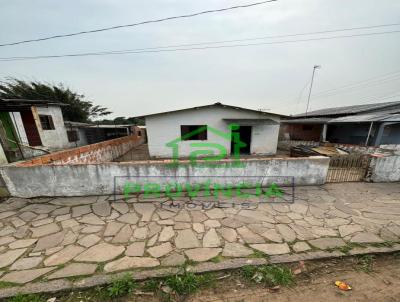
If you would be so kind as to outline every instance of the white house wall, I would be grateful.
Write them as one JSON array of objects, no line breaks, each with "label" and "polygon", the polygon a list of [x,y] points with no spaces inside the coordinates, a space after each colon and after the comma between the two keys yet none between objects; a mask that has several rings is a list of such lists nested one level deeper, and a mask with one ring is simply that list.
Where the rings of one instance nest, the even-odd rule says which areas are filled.
[{"label": "white house wall", "polygon": [[[38,129],[41,140],[43,146],[48,147],[51,149],[60,149],[68,147],[69,145],[67,134],[65,130],[64,122],[61,110],[61,108],[57,106],[49,106],[47,107],[32,107],[37,109],[36,110],[32,110]],[[48,115],[52,116],[53,123],[55,128],[54,130],[43,130],[40,122],[39,115]]]},{"label": "white house wall", "polygon": [[280,125],[257,125],[252,127],[251,144],[251,148],[250,152],[253,154],[275,154],[277,149],[278,140],[279,132]]},{"label": "white house wall", "polygon": [[[166,114],[146,117],[146,124],[147,130],[149,151],[151,156],[170,158],[172,155],[172,149],[165,144],[181,136],[181,125],[206,125],[225,132],[229,132],[228,123],[222,119],[263,119],[268,118],[279,123],[280,119],[278,115],[272,115],[230,108],[208,107],[210,108],[204,108],[174,112]],[[251,148],[250,152],[253,154],[264,154],[268,155],[276,153],[279,130],[279,125],[257,125],[252,128]],[[213,142],[223,145],[230,154],[230,140],[226,140],[210,131],[208,131],[207,141],[202,142]],[[187,157],[194,149],[189,144],[202,141],[195,141],[183,141],[179,143],[179,157]]]},{"label": "white house wall", "polygon": [[83,146],[88,144],[85,131],[83,128],[81,128],[65,126],[65,132],[72,130],[73,131],[77,131],[78,133],[78,141],[74,142],[68,142],[68,146],[65,147],[71,148]]},{"label": "white house wall", "polygon": [[19,137],[20,141],[24,144],[29,145],[29,141],[28,141],[23,123],[20,112],[10,112],[10,117]]}]

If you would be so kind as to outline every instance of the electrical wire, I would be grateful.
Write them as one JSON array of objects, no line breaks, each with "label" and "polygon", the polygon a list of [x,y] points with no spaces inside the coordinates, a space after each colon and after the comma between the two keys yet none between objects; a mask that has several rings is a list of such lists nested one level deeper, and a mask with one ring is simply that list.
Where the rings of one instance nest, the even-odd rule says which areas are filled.
[{"label": "electrical wire", "polygon": [[10,46],[35,42],[39,42],[54,39],[76,36],[81,35],[101,32],[113,30],[130,27],[135,27],[141,25],[153,23],[157,23],[167,21],[184,18],[188,18],[197,16],[207,14],[226,11],[231,10],[256,6],[272,2],[276,2],[278,0],[268,0],[259,2],[242,5],[233,6],[219,9],[209,10],[183,15],[169,17],[158,19],[143,21],[135,23],[122,25],[118,25],[109,27],[90,30],[83,31],[72,33],[65,34],[61,34],[40,38],[31,39],[14,42],[0,44],[0,47]]},{"label": "electrical wire", "polygon": [[0,61],[13,61],[43,59],[48,59],[70,57],[98,56],[109,55],[139,54],[146,53],[178,52],[181,51],[204,50],[209,49],[221,49],[230,48],[245,47],[266,45],[281,44],[304,42],[336,39],[378,35],[399,33],[400,30],[396,30],[392,31],[377,32],[367,33],[363,33],[357,34],[336,36],[291,40],[268,42],[241,44],[224,45],[214,46],[195,47],[183,48],[161,49],[136,49],[120,51],[105,51],[101,52],[81,53],[72,54],[54,55],[35,56],[13,57],[6,57],[0,58]]}]

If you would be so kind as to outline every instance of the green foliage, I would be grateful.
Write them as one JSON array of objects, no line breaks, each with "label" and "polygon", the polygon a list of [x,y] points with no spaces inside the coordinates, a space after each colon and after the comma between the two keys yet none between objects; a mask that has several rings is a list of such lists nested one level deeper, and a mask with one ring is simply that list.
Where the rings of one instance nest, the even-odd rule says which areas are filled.
[{"label": "green foliage", "polygon": [[22,295],[24,294],[17,294],[17,295],[13,297],[6,300],[8,302],[42,302],[46,301],[40,296],[35,294]]},{"label": "green foliage", "polygon": [[359,256],[357,259],[357,270],[362,271],[366,273],[370,272],[374,269],[373,268],[374,257],[371,255],[366,254],[366,255]]},{"label": "green foliage", "polygon": [[211,284],[215,281],[211,274],[200,275],[196,275],[193,273],[185,271],[182,275],[178,275],[170,276],[165,279],[165,284],[170,287],[172,291],[179,295],[186,295],[191,294],[195,292],[201,288],[205,287]]},{"label": "green foliage", "polygon": [[107,287],[107,293],[110,298],[115,298],[119,297],[124,296],[132,292],[137,286],[131,275],[128,273],[121,277],[113,280],[111,284]]},{"label": "green foliage", "polygon": [[289,286],[294,283],[294,279],[293,275],[291,271],[288,267],[284,266],[272,265],[263,265],[259,266],[246,266],[242,268],[241,273],[245,279],[253,281],[257,283],[263,283],[268,286],[275,286],[279,285],[284,286]]},{"label": "green foliage", "polygon": [[253,250],[253,254],[252,254],[248,257],[253,258],[268,258],[268,255],[265,254],[260,251],[256,250]]},{"label": "green foliage", "polygon": [[211,262],[215,263],[219,263],[224,260],[223,256],[219,255],[217,256],[216,256],[210,259]]},{"label": "green foliage", "polygon": [[111,125],[118,124],[130,124],[141,125],[145,125],[144,119],[140,118],[132,117],[127,118],[125,117],[117,117],[112,120],[113,119],[107,119],[99,120],[98,123],[101,124]]},{"label": "green foliage", "polygon": [[142,286],[142,290],[146,292],[155,292],[159,289],[160,285],[160,281],[156,279],[152,279],[145,281]]},{"label": "green foliage", "polygon": [[53,84],[36,81],[29,82],[12,78],[8,78],[6,82],[0,82],[0,98],[13,99],[46,100],[63,103],[67,105],[62,107],[63,118],[68,121],[83,122],[90,122],[92,118],[104,116],[111,113],[108,109],[94,104],[90,101],[85,100],[85,96],[72,91],[61,84]]}]

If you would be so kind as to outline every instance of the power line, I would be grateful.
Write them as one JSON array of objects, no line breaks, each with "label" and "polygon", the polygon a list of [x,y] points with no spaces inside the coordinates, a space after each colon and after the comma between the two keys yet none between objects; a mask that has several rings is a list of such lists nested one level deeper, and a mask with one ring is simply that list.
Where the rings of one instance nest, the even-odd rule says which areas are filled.
[{"label": "power line", "polygon": [[392,72],[383,74],[379,76],[377,76],[363,80],[355,82],[334,88],[329,89],[318,92],[315,94],[314,95],[324,94],[325,93],[336,90],[352,86],[355,86],[361,83],[363,83],[378,80],[382,78],[384,78],[395,75],[399,73],[400,73],[400,70],[398,70]]},{"label": "power line", "polygon": [[[379,76],[375,76],[364,80],[362,80],[348,84],[335,88],[330,89],[322,91],[319,93],[313,95],[314,98],[318,98],[320,97],[320,93],[325,92],[330,92],[335,90],[339,90],[339,89],[357,85],[364,84],[368,82],[375,81],[371,85],[376,86],[377,81],[396,80],[397,80],[399,76],[400,70],[396,71],[395,71],[388,73],[383,74]],[[280,104],[286,104],[295,106],[299,105],[300,99],[306,87],[309,85],[310,81],[308,81],[306,85],[302,88],[300,93],[298,97],[293,99],[288,99],[280,101]],[[368,98],[375,98],[379,96],[367,96],[365,99]],[[388,94],[384,94],[383,97],[384,97],[393,93],[394,92],[392,92]],[[392,79],[384,79],[382,78],[387,78],[394,77],[396,78]],[[297,101],[295,105],[293,101],[296,101],[297,98]],[[338,94],[337,92],[336,94],[332,94],[332,96]]]},{"label": "power line", "polygon": [[268,0],[259,2],[242,5],[233,6],[219,9],[209,10],[188,14],[157,19],[138,22],[136,23],[122,25],[118,25],[104,28],[95,29],[66,34],[61,34],[40,38],[25,40],[14,42],[0,44],[0,47],[16,45],[35,42],[39,42],[53,39],[69,37],[81,35],[101,32],[123,28],[132,27],[138,26],[146,24],[155,23],[173,20],[175,19],[188,18],[206,14],[214,13],[243,8],[251,7],[260,5],[272,2],[276,2],[278,0]]},{"label": "power line", "polygon": [[115,51],[105,51],[101,52],[81,53],[71,54],[55,55],[35,56],[15,57],[6,57],[0,58],[0,61],[12,61],[42,59],[48,59],[68,57],[100,56],[107,55],[118,55],[131,54],[152,53],[171,52],[188,51],[197,50],[216,49],[220,49],[242,47],[256,46],[267,45],[280,44],[293,43],[315,41],[357,37],[378,35],[399,33],[400,30],[395,30],[393,31],[375,32],[358,34],[335,36],[314,38],[294,40],[290,40],[269,42],[256,43],[240,44],[227,45],[211,46],[198,47],[180,48],[176,48],[168,49],[167,46],[159,48],[145,49],[138,49]]},{"label": "power line", "polygon": [[391,78],[384,79],[377,81],[372,82],[368,82],[344,89],[323,94],[314,95],[313,97],[318,98],[322,98],[334,96],[340,94],[344,94],[353,93],[358,91],[361,89],[368,89],[373,87],[376,86],[384,85],[392,82],[400,80],[400,75],[396,75],[398,76],[394,76]]},{"label": "power line", "polygon": [[[179,44],[164,46],[152,47],[132,49],[116,50],[107,51],[99,52],[91,52],[87,53],[73,54],[74,55],[89,55],[112,54],[128,52],[133,51],[152,50],[172,48],[181,47],[185,47],[206,45],[221,44],[226,43],[241,42],[258,40],[291,37],[321,34],[348,31],[368,29],[397,26],[400,25],[400,23],[391,23],[389,24],[384,24],[368,26],[356,27],[344,28],[329,30],[310,32],[279,35],[273,35],[257,37],[250,38],[240,39],[213,41],[193,43]],[[7,59],[22,58],[31,58],[29,57],[10,57]],[[41,58],[43,56],[36,56]]]},{"label": "power line", "polygon": [[323,97],[327,97],[343,93],[348,93],[357,90],[366,86],[370,87],[371,86],[381,85],[385,84],[389,82],[395,81],[400,79],[400,71],[398,71],[389,76],[388,75],[375,78],[362,81],[352,84],[350,84],[336,88],[331,89],[327,90],[324,92],[320,92],[313,95],[313,97],[318,98]]}]

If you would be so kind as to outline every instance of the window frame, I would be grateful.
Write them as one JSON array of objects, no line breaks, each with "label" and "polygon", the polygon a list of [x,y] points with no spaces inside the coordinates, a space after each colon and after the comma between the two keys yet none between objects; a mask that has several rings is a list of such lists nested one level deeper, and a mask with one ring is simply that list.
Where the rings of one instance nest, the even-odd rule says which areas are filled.
[{"label": "window frame", "polygon": [[[184,141],[206,141],[208,138],[208,129],[207,125],[180,125],[181,136],[181,140]],[[205,127],[205,130],[196,134],[195,136],[191,136],[185,139],[184,137],[188,134],[202,127]]]},{"label": "window frame", "polygon": [[[76,142],[80,140],[79,134],[77,130],[67,130],[67,136],[68,142]],[[74,133],[76,140],[73,140],[73,137],[71,140],[71,134]]]},{"label": "window frame", "polygon": [[[55,128],[53,120],[51,115],[39,114],[39,118],[42,130],[55,130]],[[42,120],[47,119],[44,121]]]}]

